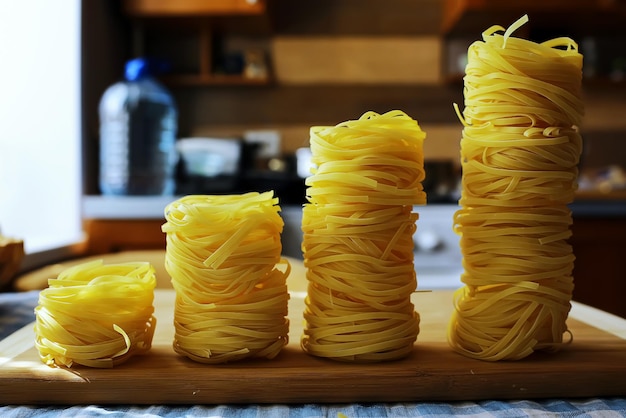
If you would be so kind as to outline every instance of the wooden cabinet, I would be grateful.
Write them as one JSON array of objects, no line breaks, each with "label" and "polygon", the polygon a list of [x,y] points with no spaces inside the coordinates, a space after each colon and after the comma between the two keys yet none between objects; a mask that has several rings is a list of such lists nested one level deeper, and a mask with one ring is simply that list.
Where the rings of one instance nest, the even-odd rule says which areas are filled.
[{"label": "wooden cabinet", "polygon": [[[219,68],[220,37],[224,34],[233,33],[257,36],[269,33],[270,23],[267,14],[267,5],[265,0],[124,0],[122,4],[124,13],[130,20],[132,28],[132,43],[135,56],[155,56],[165,59],[170,65],[172,72],[162,78],[169,85],[193,86],[202,85],[266,85],[271,80],[267,73],[250,75],[246,68],[249,55],[260,51],[239,51],[237,59],[241,66],[241,72],[223,71]],[[264,50],[260,59],[265,60]],[[267,70],[267,63],[263,62]]]},{"label": "wooden cabinet", "polygon": [[498,24],[506,27],[524,14],[528,14],[532,22],[558,29],[565,27],[578,28],[586,31],[611,30],[610,28],[619,28],[623,26],[623,19],[626,14],[626,5],[622,2],[607,0],[527,0],[522,2],[494,0],[444,0],[443,9],[442,32],[445,34],[475,32],[479,35],[484,30],[493,25]]},{"label": "wooden cabinet", "polygon": [[516,30],[513,36],[525,38],[537,42],[564,36],[570,37],[578,43],[579,50],[585,56],[584,71],[585,81],[590,80],[615,83],[616,79],[623,83],[626,66],[623,29],[626,16],[626,3],[622,1],[604,0],[532,0],[522,1],[480,0],[443,0],[441,34],[445,41],[445,79],[459,83],[463,75],[467,48],[471,43],[480,39],[483,32],[495,24],[507,28],[526,13],[530,20],[524,25]]},{"label": "wooden cabinet", "polygon": [[124,11],[129,15],[137,17],[147,17],[164,16],[171,17],[209,15],[255,15],[264,13],[266,9],[266,4],[265,0],[123,0]]},{"label": "wooden cabinet", "polygon": [[626,213],[621,217],[610,218],[575,216],[572,228],[573,235],[571,241],[576,258],[574,270],[574,300],[587,304],[619,316],[626,318],[626,303],[624,299],[626,292],[626,239]]},{"label": "wooden cabinet", "polygon": [[87,255],[94,255],[111,253],[129,250],[165,249],[166,243],[166,237],[160,228],[166,221],[158,219],[89,219],[84,221],[84,229],[88,239],[86,251]]}]

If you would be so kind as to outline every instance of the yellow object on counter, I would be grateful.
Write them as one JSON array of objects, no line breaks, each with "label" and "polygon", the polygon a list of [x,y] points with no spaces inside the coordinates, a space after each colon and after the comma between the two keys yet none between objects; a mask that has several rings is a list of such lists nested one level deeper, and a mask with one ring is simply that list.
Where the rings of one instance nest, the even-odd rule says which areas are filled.
[{"label": "yellow object on counter", "polygon": [[156,323],[153,304],[156,281],[153,267],[147,262],[134,262],[104,265],[101,259],[73,266],[64,271],[55,279],[49,279],[49,287],[40,292],[39,303],[35,310],[36,316],[35,331],[37,348],[42,361],[48,365],[70,367],[74,364],[102,368],[112,367],[124,362],[133,355],[143,353],[150,349]]},{"label": "yellow object on counter", "polygon": [[312,163],[317,167],[306,181],[308,201],[303,208],[303,249],[308,287],[304,317],[306,325],[301,341],[303,350],[312,355],[344,361],[367,362],[384,361],[404,357],[410,353],[419,332],[419,316],[409,298],[416,288],[412,235],[415,231],[418,214],[413,212],[413,205],[426,203],[426,197],[421,184],[426,175],[423,166],[423,143],[425,136],[417,122],[401,111],[393,111],[383,114],[368,111],[358,120],[341,123],[333,127],[312,127],[310,140]]},{"label": "yellow object on counter", "polygon": [[21,240],[5,236],[0,234],[0,291],[6,286],[11,285],[20,268],[22,260],[25,254],[24,249],[24,242]]},{"label": "yellow object on counter", "polygon": [[573,289],[573,251],[567,240],[570,236],[571,212],[567,206],[574,198],[582,141],[578,128],[583,116],[583,103],[581,97],[582,59],[575,42],[568,38],[558,38],[540,44],[509,36],[529,19],[525,15],[508,29],[495,26],[483,32],[483,40],[470,45],[464,83],[465,108],[461,119],[464,125],[461,146],[462,179],[461,208],[454,216],[455,230],[459,233],[464,269],[461,279],[465,285],[455,295],[455,311],[449,325],[449,341],[453,349],[466,356],[484,360],[514,360],[523,358],[538,350],[558,350],[568,332],[566,323]]},{"label": "yellow object on counter", "polygon": [[165,264],[176,293],[174,320],[175,329],[174,348],[176,352],[198,362],[207,363],[222,363],[251,357],[274,358],[288,342],[289,321],[287,315],[289,297],[286,280],[290,272],[290,263],[281,257],[282,248],[280,237],[283,225],[277,198],[273,197],[273,192],[258,193],[254,192],[240,195],[190,195],[173,202],[165,208],[166,222],[161,229],[167,234]]}]

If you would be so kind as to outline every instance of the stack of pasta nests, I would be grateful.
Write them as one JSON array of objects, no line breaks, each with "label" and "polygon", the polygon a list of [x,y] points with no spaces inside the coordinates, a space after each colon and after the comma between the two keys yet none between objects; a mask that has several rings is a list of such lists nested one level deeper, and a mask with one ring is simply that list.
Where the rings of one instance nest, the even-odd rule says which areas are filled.
[{"label": "stack of pasta nests", "polygon": [[307,180],[309,202],[303,208],[303,250],[308,286],[304,316],[306,324],[301,344],[305,352],[317,356],[346,361],[369,362],[389,360],[404,357],[410,352],[419,332],[419,316],[409,298],[416,288],[412,237],[416,227],[417,214],[413,212],[413,204],[425,204],[426,198],[421,183],[425,176],[423,165],[423,142],[425,135],[416,121],[400,111],[392,111],[381,115],[368,111],[360,119],[345,122],[333,127],[312,127],[310,141],[314,173]]},{"label": "stack of pasta nests", "polygon": [[278,200],[271,192],[259,193],[253,192],[240,195],[211,196],[193,195],[185,196],[169,204],[165,210],[166,222],[161,229],[167,234],[165,266],[171,277],[176,294],[174,318],[175,331],[174,348],[176,352],[198,362],[207,363],[221,363],[247,358],[274,358],[288,342],[289,321],[287,315],[289,297],[286,282],[290,269],[288,261],[280,258],[282,249],[280,236],[284,224],[279,214]]},{"label": "stack of pasta nests", "polygon": [[567,206],[573,199],[576,186],[577,166],[582,146],[578,129],[583,113],[581,94],[582,60],[575,43],[570,38],[560,38],[538,44],[509,35],[528,20],[524,16],[507,30],[496,25],[483,33],[483,41],[476,41],[469,49],[465,80],[465,107],[462,120],[464,124],[461,151],[463,173],[461,207],[455,216],[455,228],[459,234],[465,272],[461,277],[466,286],[456,291],[456,309],[449,326],[449,340],[455,350],[467,356],[485,360],[520,359],[537,350],[557,350],[563,342],[573,288],[573,251],[567,240],[570,235],[571,213]]}]

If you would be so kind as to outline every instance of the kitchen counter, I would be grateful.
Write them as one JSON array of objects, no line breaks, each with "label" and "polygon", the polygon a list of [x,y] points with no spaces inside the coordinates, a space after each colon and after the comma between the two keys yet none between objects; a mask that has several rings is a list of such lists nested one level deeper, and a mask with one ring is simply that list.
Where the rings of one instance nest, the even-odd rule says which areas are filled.
[{"label": "kitchen counter", "polygon": [[587,199],[581,198],[570,205],[574,217],[599,218],[613,218],[617,217],[626,218],[626,199],[622,200],[601,199]]},{"label": "kitchen counter", "polygon": [[[172,196],[143,196],[111,197],[90,195],[83,198],[83,218],[88,219],[163,219],[165,206],[177,198]],[[575,217],[581,216],[588,217],[607,217],[621,216],[626,217],[626,199],[598,199],[583,195],[570,206]],[[296,205],[286,205],[282,207],[283,211],[299,210],[300,206]]]},{"label": "kitchen counter", "polygon": [[[626,250],[626,199],[613,199],[580,193],[578,200],[570,205],[574,219],[571,242],[576,256],[574,271],[575,283],[574,296],[576,300],[626,318],[626,308],[621,297],[626,291],[626,266],[623,262],[623,255]],[[128,197],[114,198],[98,196],[86,196],[83,202],[83,214],[86,232],[89,237],[87,254],[98,254],[124,250],[165,248],[165,237],[160,228],[164,220],[164,207],[176,197]],[[452,219],[456,204],[429,204],[424,207],[417,207],[420,217],[418,232],[424,237],[434,235],[440,244],[436,245],[436,251],[416,251],[416,268],[419,284],[428,287],[453,287],[459,284],[461,258],[458,247],[458,236],[452,232]],[[300,205],[283,205],[281,215],[286,223],[281,238],[285,255],[302,259],[300,245],[302,233],[300,227],[302,212]],[[435,261],[441,262],[434,270],[429,264]],[[436,222],[432,216],[437,215]]]},{"label": "kitchen counter", "polygon": [[177,199],[177,196],[132,196],[116,197],[93,195],[83,196],[82,207],[83,219],[164,219],[164,209],[168,204]]},{"label": "kitchen counter", "polygon": [[[178,198],[173,196],[143,196],[121,197],[86,196],[83,200],[82,216],[84,220],[84,227],[88,236],[87,253],[94,254],[133,249],[165,248],[165,236],[161,231],[160,227],[164,222],[164,210],[167,205]],[[299,241],[297,245],[286,246],[285,251],[287,256],[301,257],[299,249],[299,243],[301,232],[299,226],[302,210],[300,205],[281,205],[281,215],[285,222],[285,226],[282,237],[290,242]]]}]

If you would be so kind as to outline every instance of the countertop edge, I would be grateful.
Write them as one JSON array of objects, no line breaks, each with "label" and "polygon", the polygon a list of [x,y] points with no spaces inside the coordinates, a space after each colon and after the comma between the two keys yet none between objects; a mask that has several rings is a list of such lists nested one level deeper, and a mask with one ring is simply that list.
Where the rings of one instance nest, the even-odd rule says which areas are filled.
[{"label": "countertop edge", "polygon": [[[84,219],[164,219],[164,211],[166,206],[181,196],[130,196],[114,197],[94,195],[87,195],[82,198],[82,214]],[[626,200],[578,200],[569,205],[575,217],[626,217]],[[282,205],[283,212],[300,208],[300,205]]]}]

